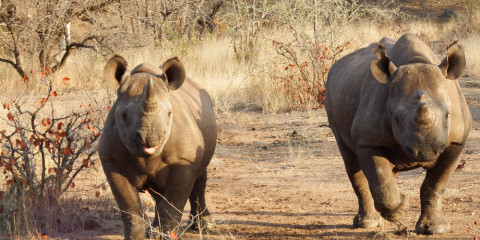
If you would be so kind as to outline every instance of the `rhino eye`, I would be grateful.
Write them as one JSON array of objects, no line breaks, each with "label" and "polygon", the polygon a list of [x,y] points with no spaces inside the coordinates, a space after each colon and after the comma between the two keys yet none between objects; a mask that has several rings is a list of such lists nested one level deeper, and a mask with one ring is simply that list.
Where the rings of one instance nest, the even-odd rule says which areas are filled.
[{"label": "rhino eye", "polygon": [[172,111],[168,112],[168,117],[171,118],[172,116],[172,112],[170,112]]},{"label": "rhino eye", "polygon": [[122,112],[121,115],[121,119],[122,123],[126,125],[127,123],[128,125],[128,117],[126,113],[124,112]]},{"label": "rhino eye", "polygon": [[399,124],[399,120],[398,116],[396,116],[395,115],[394,120],[397,125]]}]

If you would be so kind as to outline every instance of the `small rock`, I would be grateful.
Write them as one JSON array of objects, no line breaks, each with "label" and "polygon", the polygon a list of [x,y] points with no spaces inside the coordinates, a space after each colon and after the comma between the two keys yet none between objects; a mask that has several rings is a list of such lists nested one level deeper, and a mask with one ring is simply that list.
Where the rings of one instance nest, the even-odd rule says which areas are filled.
[{"label": "small rock", "polygon": [[457,11],[455,10],[448,9],[446,10],[439,16],[440,18],[441,19],[447,21],[453,19],[458,18],[458,15],[459,16]]}]

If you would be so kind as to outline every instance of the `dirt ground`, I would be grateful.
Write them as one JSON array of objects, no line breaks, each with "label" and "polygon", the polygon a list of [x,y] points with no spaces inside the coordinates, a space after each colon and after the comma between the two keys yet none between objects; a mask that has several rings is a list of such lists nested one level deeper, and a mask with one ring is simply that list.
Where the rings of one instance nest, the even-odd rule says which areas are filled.
[{"label": "dirt ground", "polygon": [[462,1],[454,0],[425,0],[421,1],[417,0],[405,0],[396,2],[401,5],[403,10],[419,17],[430,17],[436,18],[440,16],[446,10],[454,10],[461,14],[464,14],[466,10]]},{"label": "dirt ground", "polygon": [[[405,194],[409,195],[410,209],[400,225],[388,222],[383,229],[369,230],[352,229],[351,223],[357,210],[357,201],[347,176],[334,139],[328,126],[324,108],[309,113],[301,112],[273,115],[253,113],[237,113],[219,116],[218,123],[220,127],[219,143],[216,155],[210,167],[210,175],[208,187],[208,201],[218,221],[217,229],[206,236],[216,239],[232,238],[239,239],[423,239],[427,237],[416,235],[413,231],[420,213],[419,190],[426,172],[422,169],[401,173],[398,179],[398,185]],[[478,189],[480,182],[479,128],[480,112],[479,96],[476,82],[466,80],[462,86],[475,120],[465,152],[462,158],[466,162],[464,168],[459,169],[451,179],[443,201],[445,214],[452,223],[450,232],[440,236],[429,236],[428,239],[471,239],[475,236],[480,236],[480,225],[475,225],[475,221],[480,222],[480,197]]]},{"label": "dirt ground", "polygon": [[[463,168],[458,169],[450,180],[443,201],[444,212],[451,223],[451,229],[447,234],[430,236],[420,236],[414,233],[415,224],[420,214],[419,190],[426,172],[421,169],[401,173],[397,182],[402,192],[408,196],[410,207],[400,225],[386,221],[385,227],[371,230],[352,229],[352,221],[357,209],[357,200],[344,169],[343,163],[328,125],[325,110],[321,109],[310,112],[297,112],[278,114],[265,114],[254,112],[236,112],[218,115],[219,134],[217,150],[208,170],[207,203],[216,220],[215,228],[207,232],[187,232],[182,235],[183,239],[358,239],[474,239],[474,236],[480,236],[480,219],[480,197],[478,189],[480,185],[480,100],[479,81],[472,79],[462,79],[462,88],[467,99],[474,118],[474,124],[462,159],[465,163]],[[106,219],[100,229],[53,236],[56,239],[122,239],[123,226],[118,215]],[[183,225],[187,224],[188,203],[183,218]],[[153,215],[151,203],[147,208],[149,217]]]}]

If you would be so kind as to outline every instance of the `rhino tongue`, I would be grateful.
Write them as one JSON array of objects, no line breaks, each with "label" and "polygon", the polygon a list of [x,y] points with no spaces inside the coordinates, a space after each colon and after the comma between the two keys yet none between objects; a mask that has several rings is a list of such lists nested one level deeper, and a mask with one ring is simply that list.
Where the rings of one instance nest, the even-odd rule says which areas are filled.
[{"label": "rhino tongue", "polygon": [[159,138],[159,139],[153,141],[149,139],[144,139],[146,140],[140,139],[137,140],[140,145],[142,148],[143,152],[149,155],[154,155],[163,144],[164,143],[163,138]]},{"label": "rhino tongue", "polygon": [[160,144],[157,145],[153,147],[143,147],[143,151],[148,154],[151,155],[155,154],[155,153],[160,146]]},{"label": "rhino tongue", "polygon": [[155,147],[147,148],[149,147],[144,147],[144,149],[143,149],[145,153],[150,154],[148,155],[153,155],[156,151],[157,148]]}]

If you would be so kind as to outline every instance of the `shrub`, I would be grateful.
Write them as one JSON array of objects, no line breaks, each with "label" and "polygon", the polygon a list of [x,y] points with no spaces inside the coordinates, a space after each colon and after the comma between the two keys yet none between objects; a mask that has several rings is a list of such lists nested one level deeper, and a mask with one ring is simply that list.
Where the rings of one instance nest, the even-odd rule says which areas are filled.
[{"label": "shrub", "polygon": [[[95,114],[100,110],[95,104],[81,105],[78,112],[61,112],[56,100],[58,93],[53,89],[48,70],[42,74],[41,81],[46,87],[46,92],[33,102],[28,98],[10,99],[3,103],[3,108],[7,113],[3,123],[8,127],[0,132],[1,151],[0,158],[0,168],[3,172],[4,177],[3,182],[8,191],[2,191],[0,202],[0,217],[6,220],[0,230],[12,234],[24,234],[33,230],[49,231],[51,229],[58,229],[60,222],[57,215],[61,212],[59,198],[70,188],[75,187],[75,178],[85,169],[93,166],[96,158],[96,147],[101,130],[99,117],[103,114]],[[68,84],[69,79],[64,77],[63,81]]]},{"label": "shrub", "polygon": [[[294,30],[290,25],[291,33],[296,37],[293,41],[286,43],[273,40],[273,45],[276,50],[277,54],[281,56],[287,60],[287,66],[281,66],[280,71],[273,73],[272,77],[275,83],[281,86],[284,90],[294,101],[294,105],[308,110],[317,108],[324,102],[324,97],[325,87],[330,66],[341,56],[340,54],[351,46],[351,43],[347,41],[342,44],[325,46],[323,43],[318,43],[313,39],[307,37]],[[281,73],[282,69],[285,72]]]}]

